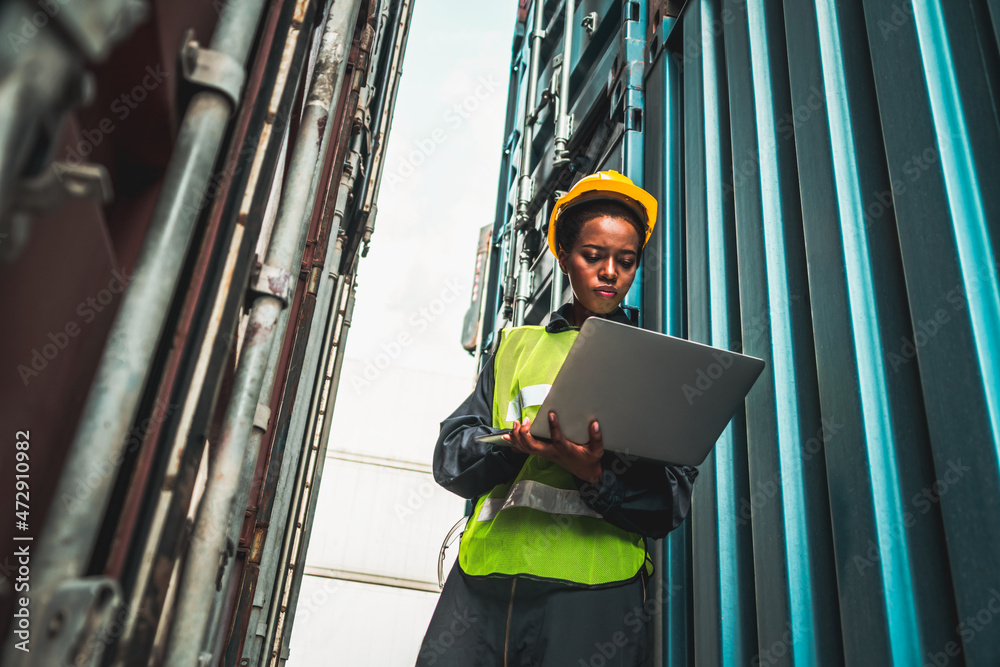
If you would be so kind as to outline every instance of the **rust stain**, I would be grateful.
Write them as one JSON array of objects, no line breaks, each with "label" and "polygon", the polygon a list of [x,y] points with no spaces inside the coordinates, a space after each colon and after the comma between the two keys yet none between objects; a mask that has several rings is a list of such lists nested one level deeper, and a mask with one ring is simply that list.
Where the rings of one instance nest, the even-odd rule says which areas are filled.
[{"label": "rust stain", "polygon": [[280,276],[270,275],[269,274],[268,281],[269,288],[273,294],[280,295],[287,295],[288,287],[289,274],[284,274]]},{"label": "rust stain", "polygon": [[293,17],[293,21],[297,22],[301,25],[305,18],[305,14],[311,0],[297,0]]},{"label": "rust stain", "polygon": [[248,327],[246,336],[248,345],[253,346],[259,345],[265,343],[273,327],[273,323],[261,324],[252,320]]},{"label": "rust stain", "polygon": [[254,533],[250,554],[249,559],[250,557],[251,562],[260,562],[260,560],[265,539],[265,527],[258,526]]}]

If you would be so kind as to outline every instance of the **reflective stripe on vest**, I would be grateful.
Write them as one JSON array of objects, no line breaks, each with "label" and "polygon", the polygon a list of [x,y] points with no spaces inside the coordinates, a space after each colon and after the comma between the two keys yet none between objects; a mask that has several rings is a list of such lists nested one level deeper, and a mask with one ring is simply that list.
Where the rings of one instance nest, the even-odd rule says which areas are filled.
[{"label": "reflective stripe on vest", "polygon": [[[537,456],[529,456],[514,480],[497,486],[478,500],[463,535],[459,551],[459,566],[471,576],[522,575],[589,585],[600,585],[629,580],[637,574],[644,563],[645,545],[642,536],[615,527],[586,505],[571,474],[561,467]],[[577,329],[550,334],[541,326],[526,326],[502,331],[494,365],[493,428],[511,427],[514,420],[534,419],[542,402],[577,335]]]},{"label": "reflective stripe on vest", "polygon": [[517,396],[512,399],[508,405],[506,417],[506,421],[511,423],[515,420],[521,420],[524,409],[530,407],[539,408],[551,389],[551,384],[539,384],[521,388]]},{"label": "reflective stripe on vest", "polygon": [[488,498],[484,501],[476,518],[477,521],[487,521],[495,517],[499,511],[515,507],[526,507],[551,514],[586,516],[601,518],[601,515],[587,506],[576,489],[558,489],[533,480],[524,480],[513,484],[504,498]]}]

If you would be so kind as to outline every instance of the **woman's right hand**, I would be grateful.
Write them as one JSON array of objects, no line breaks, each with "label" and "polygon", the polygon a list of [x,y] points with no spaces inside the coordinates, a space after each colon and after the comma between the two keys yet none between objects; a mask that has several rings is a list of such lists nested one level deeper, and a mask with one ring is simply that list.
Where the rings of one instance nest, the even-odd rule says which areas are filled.
[{"label": "woman's right hand", "polygon": [[529,417],[523,424],[515,420],[511,433],[503,436],[518,451],[539,456],[560,466],[586,482],[595,483],[601,479],[602,473],[601,459],[604,452],[603,441],[597,421],[591,423],[589,429],[590,441],[582,445],[567,440],[561,431],[555,412],[549,412],[551,442],[539,440],[529,433],[531,421]]}]

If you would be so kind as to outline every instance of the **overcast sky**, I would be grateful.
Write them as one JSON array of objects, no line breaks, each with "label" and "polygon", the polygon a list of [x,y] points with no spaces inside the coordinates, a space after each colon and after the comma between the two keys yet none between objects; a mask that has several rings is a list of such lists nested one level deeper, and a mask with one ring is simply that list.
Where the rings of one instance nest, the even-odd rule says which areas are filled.
[{"label": "overcast sky", "polygon": [[[460,345],[463,319],[469,304],[480,227],[493,223],[512,41],[518,2],[510,0],[471,3],[454,0],[416,0],[390,137],[370,252],[359,264],[357,297],[334,414],[329,449],[430,465],[440,423],[472,390],[475,380],[474,360]],[[438,550],[450,527],[463,516],[466,501],[436,485],[428,473],[328,458],[306,565],[436,583]],[[303,582],[291,647],[291,665],[326,664],[334,654],[339,663],[368,667],[413,664],[438,594],[306,575]],[[457,554],[457,544],[446,553],[446,572]]]},{"label": "overcast sky", "polygon": [[[440,421],[451,413],[471,390],[475,380],[474,359],[460,347],[462,321],[469,304],[479,229],[493,220],[502,142],[509,66],[517,7],[515,0],[472,4],[455,0],[416,0],[379,198],[376,224],[369,254],[359,264],[357,300],[335,412],[332,447],[429,463]],[[371,420],[417,432],[417,438],[372,438]]]}]

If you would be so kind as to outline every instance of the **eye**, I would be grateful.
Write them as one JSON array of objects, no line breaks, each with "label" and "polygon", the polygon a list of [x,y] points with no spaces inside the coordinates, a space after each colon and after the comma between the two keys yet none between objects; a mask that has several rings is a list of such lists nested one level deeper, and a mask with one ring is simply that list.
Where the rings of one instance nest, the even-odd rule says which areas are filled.
[{"label": "eye", "polygon": [[592,263],[599,261],[601,260],[600,256],[594,255],[585,255],[584,258],[587,262]]},{"label": "eye", "polygon": [[621,263],[622,267],[626,269],[631,268],[634,264],[634,262],[630,260],[622,260]]}]

